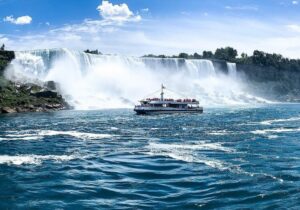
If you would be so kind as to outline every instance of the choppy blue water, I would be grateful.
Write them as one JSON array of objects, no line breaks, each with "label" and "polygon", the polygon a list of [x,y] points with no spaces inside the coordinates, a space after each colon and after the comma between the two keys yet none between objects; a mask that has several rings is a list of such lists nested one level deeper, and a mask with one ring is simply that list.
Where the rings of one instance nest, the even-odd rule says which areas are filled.
[{"label": "choppy blue water", "polygon": [[7,115],[0,116],[0,209],[156,209],[215,209],[265,208],[272,209],[279,208],[300,209],[300,105],[271,105],[257,108],[227,109],[206,109],[204,115],[179,115],[137,116],[130,110],[94,111],[65,111],[53,113],[39,113]]}]

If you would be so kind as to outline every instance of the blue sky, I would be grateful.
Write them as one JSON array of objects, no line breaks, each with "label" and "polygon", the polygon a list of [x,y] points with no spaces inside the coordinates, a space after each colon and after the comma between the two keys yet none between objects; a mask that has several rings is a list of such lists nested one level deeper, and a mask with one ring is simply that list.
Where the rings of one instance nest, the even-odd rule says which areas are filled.
[{"label": "blue sky", "polygon": [[295,57],[300,58],[300,1],[294,0],[192,0],[111,0],[105,1],[95,0],[0,0],[0,41],[6,44],[9,48],[18,50],[29,49],[65,47],[80,50],[88,48],[97,49],[106,53],[116,53],[136,55],[142,55],[147,53],[162,54],[177,54],[183,51],[190,53],[206,50],[214,50],[218,47],[231,46],[236,48],[241,52],[251,53],[255,49],[279,53],[289,57]]}]

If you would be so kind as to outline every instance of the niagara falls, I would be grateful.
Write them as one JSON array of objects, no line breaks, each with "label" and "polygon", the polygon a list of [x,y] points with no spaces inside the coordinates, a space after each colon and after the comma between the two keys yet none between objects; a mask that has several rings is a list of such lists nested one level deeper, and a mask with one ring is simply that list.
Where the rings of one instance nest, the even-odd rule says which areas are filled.
[{"label": "niagara falls", "polygon": [[128,0],[30,0],[26,1],[0,0],[0,209],[225,209],[300,209],[300,73],[299,16],[300,2],[290,0],[270,1],[188,0],[161,1],[155,0],[136,1]]},{"label": "niagara falls", "polygon": [[68,98],[68,102],[77,109],[130,108],[141,97],[148,93],[152,92],[163,83],[167,85],[172,89],[201,98],[206,105],[220,106],[221,105],[242,105],[260,103],[266,103],[269,101],[251,94],[242,83],[242,81],[237,80],[236,67],[234,63],[226,63],[229,69],[223,69],[226,73],[214,66],[212,60],[202,59],[189,59],[169,58],[165,59],[127,56],[117,55],[97,55],[65,49],[51,49],[49,50],[44,50],[17,52],[15,60],[12,61],[10,68],[6,73],[7,77],[14,81],[27,82],[50,81],[54,81],[58,83],[62,94]]}]

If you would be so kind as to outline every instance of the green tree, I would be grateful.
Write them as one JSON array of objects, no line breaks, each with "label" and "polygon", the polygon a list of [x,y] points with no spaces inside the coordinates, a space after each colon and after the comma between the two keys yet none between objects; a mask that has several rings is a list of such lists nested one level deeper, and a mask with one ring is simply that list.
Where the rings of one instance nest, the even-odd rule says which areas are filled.
[{"label": "green tree", "polygon": [[266,57],[264,52],[257,50],[256,49],[253,53],[252,60],[254,64],[258,65],[265,66],[266,61],[265,57]]},{"label": "green tree", "polygon": [[201,59],[202,57],[200,54],[196,53],[194,53],[193,58],[196,59]]},{"label": "green tree", "polygon": [[203,56],[202,57],[206,59],[214,58],[213,57],[213,53],[210,51],[203,51]]},{"label": "green tree", "polygon": [[186,53],[180,53],[178,57],[181,58],[188,59],[189,57],[190,56]]},{"label": "green tree", "polygon": [[237,55],[237,50],[233,49],[235,48],[229,47],[225,47],[227,48],[218,48],[215,52],[214,56],[217,60],[218,59],[229,61],[235,61],[236,58],[238,54]]}]

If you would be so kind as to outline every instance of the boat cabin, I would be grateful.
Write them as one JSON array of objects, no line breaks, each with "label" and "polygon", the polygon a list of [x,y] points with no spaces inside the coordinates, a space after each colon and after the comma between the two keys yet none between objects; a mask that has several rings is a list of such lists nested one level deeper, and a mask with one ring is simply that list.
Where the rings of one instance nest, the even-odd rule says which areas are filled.
[{"label": "boat cabin", "polygon": [[164,98],[164,90],[165,88],[162,84],[161,91],[161,97],[159,98],[150,98],[144,99],[140,101],[140,105],[136,105],[134,109],[134,111],[138,114],[152,114],[157,113],[155,114],[162,113],[183,113],[181,112],[188,113],[202,113],[204,108],[199,106],[199,102],[195,99],[179,99],[175,100],[171,98]]},{"label": "boat cabin", "polygon": [[195,99],[180,99],[176,100],[172,99],[165,99],[161,100],[158,98],[148,98],[144,100],[141,100],[140,102],[141,106],[146,107],[154,107],[158,108],[161,107],[166,108],[166,107],[183,109],[194,108],[200,107],[199,106],[199,101],[198,101]]}]

